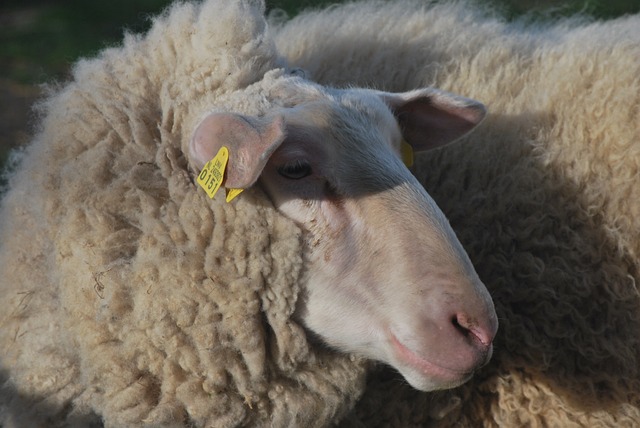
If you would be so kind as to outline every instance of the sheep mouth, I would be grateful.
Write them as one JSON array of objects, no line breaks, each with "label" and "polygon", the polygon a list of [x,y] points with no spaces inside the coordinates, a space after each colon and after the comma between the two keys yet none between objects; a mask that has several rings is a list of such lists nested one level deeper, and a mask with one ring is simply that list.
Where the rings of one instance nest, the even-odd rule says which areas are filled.
[{"label": "sheep mouth", "polygon": [[[406,346],[391,332],[389,332],[390,341],[396,358],[400,363],[399,371],[405,375],[406,380],[414,387],[421,390],[432,390],[453,388],[462,384],[469,380],[474,375],[474,370],[462,370],[446,367],[427,360],[416,353]],[[402,367],[405,367],[409,373],[405,374]],[[421,379],[414,380],[417,377]]]}]

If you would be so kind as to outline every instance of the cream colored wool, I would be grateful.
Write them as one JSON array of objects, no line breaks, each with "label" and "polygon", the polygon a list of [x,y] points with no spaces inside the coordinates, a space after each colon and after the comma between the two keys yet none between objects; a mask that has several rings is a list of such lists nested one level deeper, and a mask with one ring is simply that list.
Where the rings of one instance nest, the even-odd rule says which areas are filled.
[{"label": "cream colored wool", "polygon": [[[211,0],[201,5],[179,4],[158,19],[147,37],[129,36],[124,45],[76,66],[73,82],[53,93],[42,107],[45,119],[38,137],[24,155],[0,212],[0,292],[4,309],[0,315],[0,419],[2,426],[256,426],[324,426],[342,420],[344,426],[637,426],[640,421],[640,296],[638,292],[640,241],[640,136],[640,18],[636,16],[603,23],[564,21],[549,26],[509,24],[469,3],[374,3],[347,5],[297,18],[275,29],[277,53],[261,20],[262,6]],[[182,153],[196,121],[232,91],[260,80],[266,71],[282,66],[280,54],[322,83],[372,86],[389,90],[404,90],[429,84],[481,100],[489,106],[490,115],[468,140],[418,158],[415,172],[447,214],[493,296],[501,321],[493,361],[467,385],[449,392],[425,394],[411,389],[396,372],[379,367],[364,384],[365,362],[332,353],[308,341],[300,326],[291,320],[303,267],[299,229],[276,211],[260,189],[247,190],[230,206],[197,190]],[[234,105],[236,112],[259,113],[268,105]]]},{"label": "cream colored wool", "polygon": [[431,85],[479,100],[488,106],[489,116],[465,141],[418,157],[415,172],[450,220],[496,304],[500,324],[493,361],[468,384],[449,392],[428,395],[409,388],[396,374],[384,369],[369,377],[366,392],[343,425],[373,427],[454,426],[477,427],[636,427],[640,425],[640,120],[640,15],[604,22],[573,19],[544,24],[507,23],[497,15],[468,2],[399,2],[356,3],[305,14],[278,26],[275,44],[291,65],[305,68],[313,79],[323,84],[368,86],[398,91]]},{"label": "cream colored wool", "polygon": [[[364,362],[310,345],[302,328],[290,318],[295,306],[303,264],[300,229],[276,211],[260,189],[247,190],[231,205],[222,198],[211,200],[195,184],[183,153],[196,122],[228,92],[245,87],[280,65],[263,19],[264,8],[259,2],[211,0],[202,4],[178,4],[157,19],[147,36],[128,36],[122,47],[105,50],[99,57],[76,65],[73,82],[52,93],[41,108],[45,117],[40,134],[28,148],[4,198],[0,218],[0,292],[3,308],[0,315],[0,423],[1,427],[74,426],[321,426],[347,412],[364,388]],[[246,105],[233,105],[235,111],[255,114],[269,107],[249,100]],[[252,98],[260,100],[258,85]]]}]

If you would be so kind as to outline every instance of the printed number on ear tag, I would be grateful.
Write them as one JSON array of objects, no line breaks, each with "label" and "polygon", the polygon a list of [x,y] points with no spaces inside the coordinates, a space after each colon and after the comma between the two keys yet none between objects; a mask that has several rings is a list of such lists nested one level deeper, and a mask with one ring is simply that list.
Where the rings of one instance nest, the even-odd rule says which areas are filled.
[{"label": "printed number on ear tag", "polygon": [[402,159],[404,163],[407,167],[409,167],[413,166],[414,160],[414,155],[412,146],[404,140],[402,140],[401,147],[401,151]]},{"label": "printed number on ear tag", "polygon": [[[226,146],[222,146],[214,158],[209,161],[204,167],[200,173],[197,179],[198,184],[203,188],[210,198],[213,198],[221,186],[224,179],[224,174],[229,158],[229,152]],[[229,202],[239,194],[241,193],[243,189],[227,189],[226,201]]]}]

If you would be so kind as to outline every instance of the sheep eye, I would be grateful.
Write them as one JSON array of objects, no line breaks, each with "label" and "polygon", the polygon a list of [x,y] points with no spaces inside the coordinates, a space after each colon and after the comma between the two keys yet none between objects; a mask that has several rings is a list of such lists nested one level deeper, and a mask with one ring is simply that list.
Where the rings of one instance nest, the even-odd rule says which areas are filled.
[{"label": "sheep eye", "polygon": [[277,168],[278,173],[282,176],[289,179],[300,179],[309,176],[311,173],[311,167],[308,162],[298,160],[297,161],[281,166]]}]

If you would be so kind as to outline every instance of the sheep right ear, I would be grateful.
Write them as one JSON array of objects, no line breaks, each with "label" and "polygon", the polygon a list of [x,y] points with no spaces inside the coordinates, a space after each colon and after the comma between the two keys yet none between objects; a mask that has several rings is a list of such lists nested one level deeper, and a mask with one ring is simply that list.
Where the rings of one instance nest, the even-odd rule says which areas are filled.
[{"label": "sheep right ear", "polygon": [[405,140],[417,151],[427,150],[445,145],[465,135],[478,125],[486,115],[486,109],[484,105],[477,101],[432,88],[426,88],[403,93],[378,93],[394,114],[400,126]]},{"label": "sheep right ear", "polygon": [[229,151],[229,159],[226,171],[226,178],[223,185],[228,188],[247,188],[254,184],[257,180],[273,152],[280,146],[285,136],[285,129],[284,118],[280,116],[251,117],[230,113],[211,113],[203,119],[197,127],[191,140],[189,147],[191,163],[198,171],[217,154],[221,147],[226,146]]}]

